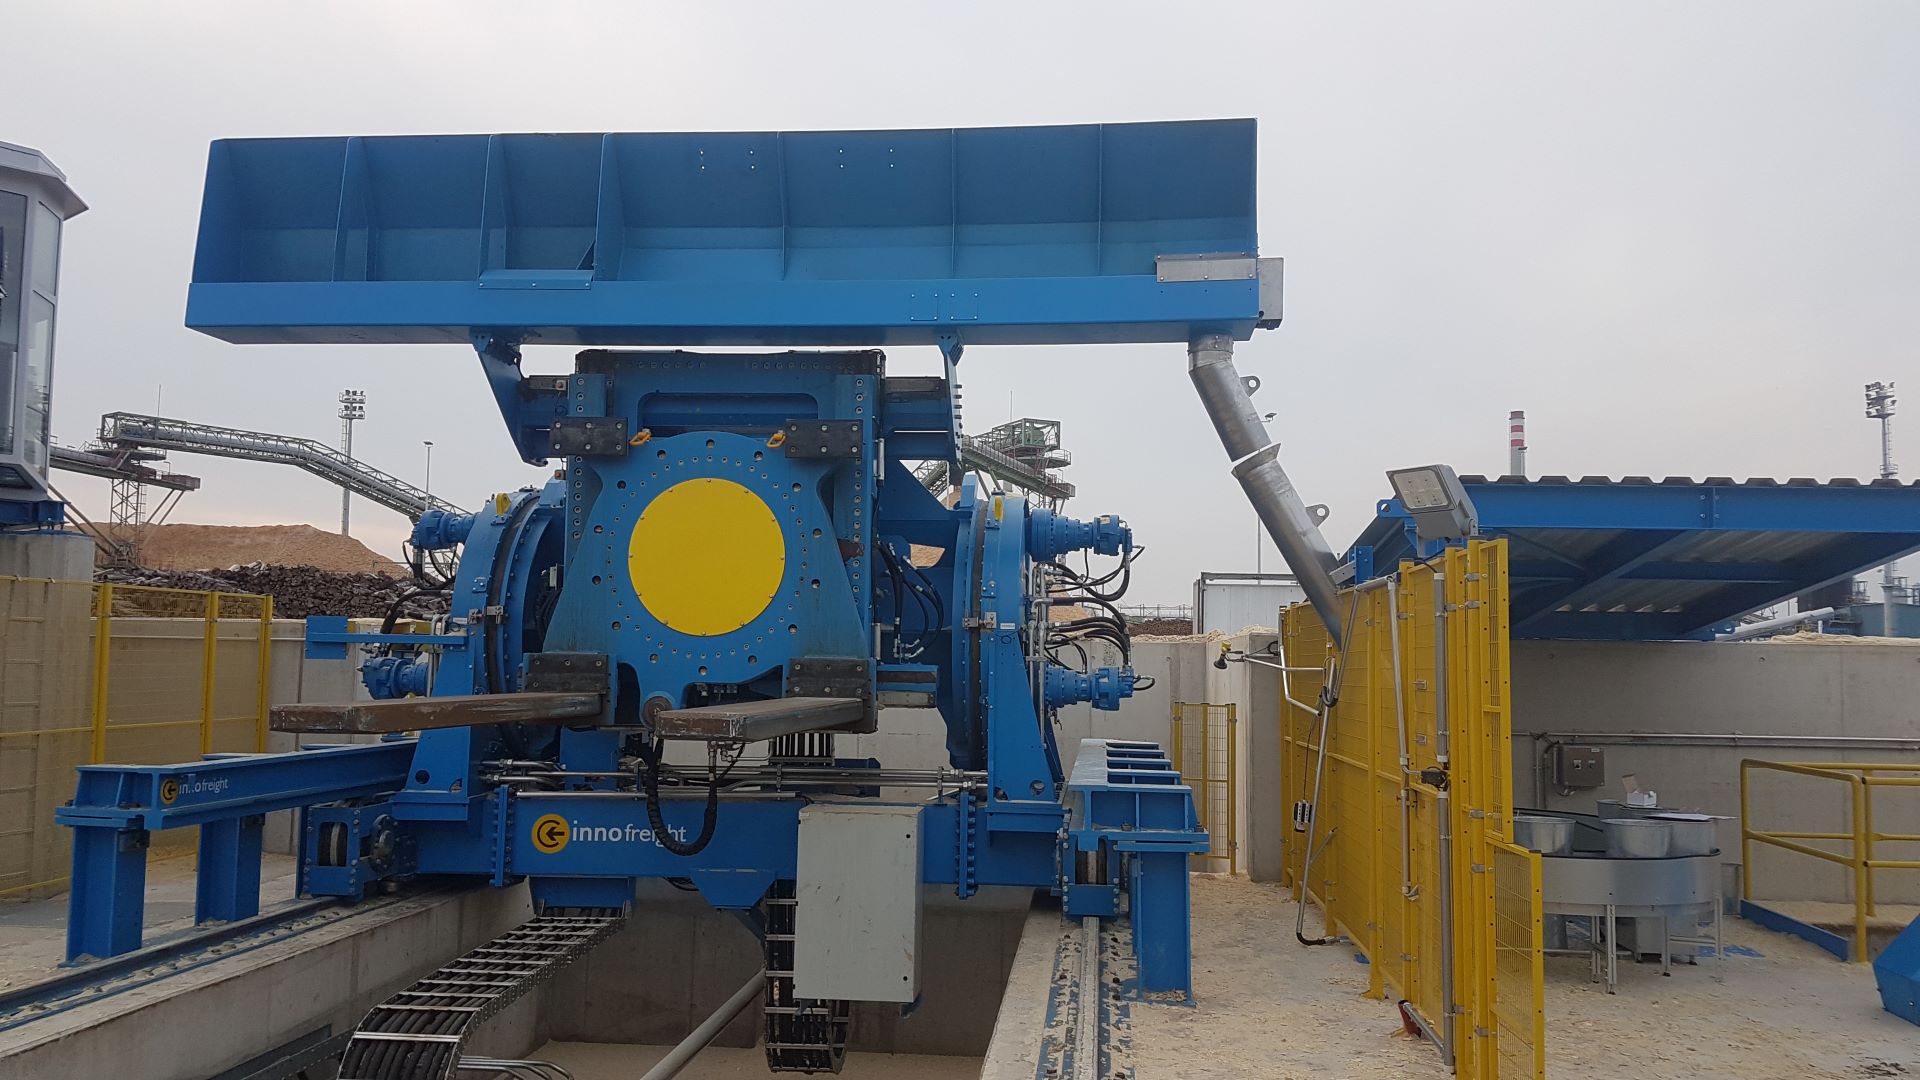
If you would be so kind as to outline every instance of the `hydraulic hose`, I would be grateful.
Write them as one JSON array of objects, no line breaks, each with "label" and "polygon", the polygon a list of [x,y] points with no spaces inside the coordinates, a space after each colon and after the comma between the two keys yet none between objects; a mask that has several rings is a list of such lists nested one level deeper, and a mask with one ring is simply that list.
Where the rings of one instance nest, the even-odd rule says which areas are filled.
[{"label": "hydraulic hose", "polygon": [[656,744],[642,744],[639,782],[644,790],[648,819],[656,840],[668,851],[677,856],[685,857],[698,854],[708,846],[716,832],[719,795],[719,779],[713,761],[710,756],[708,793],[701,832],[692,842],[681,842],[674,837],[664,818],[659,795],[659,783],[662,749]]}]

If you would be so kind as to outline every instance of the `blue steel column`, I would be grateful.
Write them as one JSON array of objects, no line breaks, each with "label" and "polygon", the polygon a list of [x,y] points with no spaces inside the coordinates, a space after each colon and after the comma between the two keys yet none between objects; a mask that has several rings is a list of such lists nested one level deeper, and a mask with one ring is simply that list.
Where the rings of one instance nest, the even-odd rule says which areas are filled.
[{"label": "blue steel column", "polygon": [[108,957],[137,949],[141,941],[146,860],[150,836],[146,829],[123,829],[99,826],[75,827],[66,959],[70,964],[84,957]]},{"label": "blue steel column", "polygon": [[1190,922],[1189,855],[1186,851],[1134,852],[1130,856],[1129,902],[1140,987],[1143,992],[1191,992],[1191,926]]},{"label": "blue steel column", "polygon": [[264,816],[258,814],[207,822],[200,827],[195,922],[200,923],[245,919],[259,914],[262,846]]}]

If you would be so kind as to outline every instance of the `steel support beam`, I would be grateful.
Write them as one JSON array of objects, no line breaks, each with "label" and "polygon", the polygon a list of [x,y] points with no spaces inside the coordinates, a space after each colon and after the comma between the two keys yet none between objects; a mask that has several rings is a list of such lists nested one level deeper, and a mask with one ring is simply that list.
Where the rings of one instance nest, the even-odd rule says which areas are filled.
[{"label": "steel support beam", "polygon": [[332,747],[288,754],[216,755],[198,762],[153,766],[82,766],[75,800],[55,810],[56,821],[74,829],[72,874],[70,879],[67,962],[115,956],[138,948],[141,942],[147,848],[152,830],[197,826],[202,829],[196,896],[196,921],[232,921],[258,914],[262,823],[267,812],[397,790],[405,781],[415,741],[397,740],[368,746]]},{"label": "steel support beam", "polygon": [[652,721],[653,733],[662,738],[733,742],[763,741],[790,734],[820,731],[854,730],[867,716],[867,703],[857,698],[791,697],[774,699],[661,711]]},{"label": "steel support beam", "polygon": [[1524,631],[1563,608],[1578,612],[1614,582],[1629,575],[1642,565],[1651,562],[1666,546],[1687,535],[1681,530],[1650,530],[1625,533],[1605,545],[1587,561],[1588,572],[1585,578],[1544,601],[1542,610],[1516,624],[1515,631]]},{"label": "steel support beam", "polygon": [[273,707],[270,714],[272,730],[287,732],[350,734],[383,734],[444,728],[513,723],[561,723],[598,717],[603,711],[603,696],[596,693],[549,692],[525,692],[502,694],[428,696],[331,704],[292,704]]}]

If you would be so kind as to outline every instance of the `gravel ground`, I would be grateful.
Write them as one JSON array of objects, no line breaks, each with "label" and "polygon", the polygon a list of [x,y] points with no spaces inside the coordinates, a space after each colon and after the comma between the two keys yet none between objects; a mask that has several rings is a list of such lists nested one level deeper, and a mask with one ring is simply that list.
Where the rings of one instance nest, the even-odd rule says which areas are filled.
[{"label": "gravel ground", "polygon": [[[0,900],[0,990],[20,986],[55,974],[64,958],[69,894],[64,892],[44,900]],[[197,879],[195,858],[188,852],[173,858],[150,858],[146,880],[144,932],[148,944],[163,935],[192,928]],[[292,856],[268,853],[262,857],[262,906],[292,900],[297,868]]]},{"label": "gravel ground", "polygon": [[[1920,1031],[1882,1011],[1868,966],[1843,964],[1810,945],[1729,918],[1724,937],[1737,954],[1678,967],[1665,979],[1655,965],[1623,965],[1617,996],[1588,981],[1588,966],[1582,958],[1549,957],[1547,963],[1548,1076],[1555,1080],[1619,1080],[1624,1077],[1742,1080],[1920,1078]],[[1209,876],[1195,878],[1195,1008],[1135,1008],[1134,1051],[1139,1079],[1242,1077],[1437,1080],[1447,1075],[1430,1047],[1402,1034],[1393,1005],[1363,998],[1367,975],[1348,948],[1302,948],[1292,940],[1294,906],[1273,886]]]}]

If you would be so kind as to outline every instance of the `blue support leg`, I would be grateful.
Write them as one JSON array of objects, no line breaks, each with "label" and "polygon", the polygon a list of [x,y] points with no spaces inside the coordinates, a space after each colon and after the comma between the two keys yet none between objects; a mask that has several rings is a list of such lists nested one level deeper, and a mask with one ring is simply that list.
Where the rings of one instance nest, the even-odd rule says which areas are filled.
[{"label": "blue support leg", "polygon": [[1191,996],[1190,909],[1188,870],[1189,854],[1184,851],[1136,852],[1131,856],[1132,870],[1129,890],[1134,947],[1137,957],[1140,988],[1144,993],[1177,991]]},{"label": "blue support leg", "polygon": [[249,815],[244,817],[210,821],[200,827],[195,923],[236,921],[257,915],[260,907],[260,884],[264,815]]},{"label": "blue support leg", "polygon": [[147,850],[150,837],[148,830],[101,827],[75,828],[69,902],[67,962],[74,963],[84,957],[105,958],[136,950],[141,944]]}]

